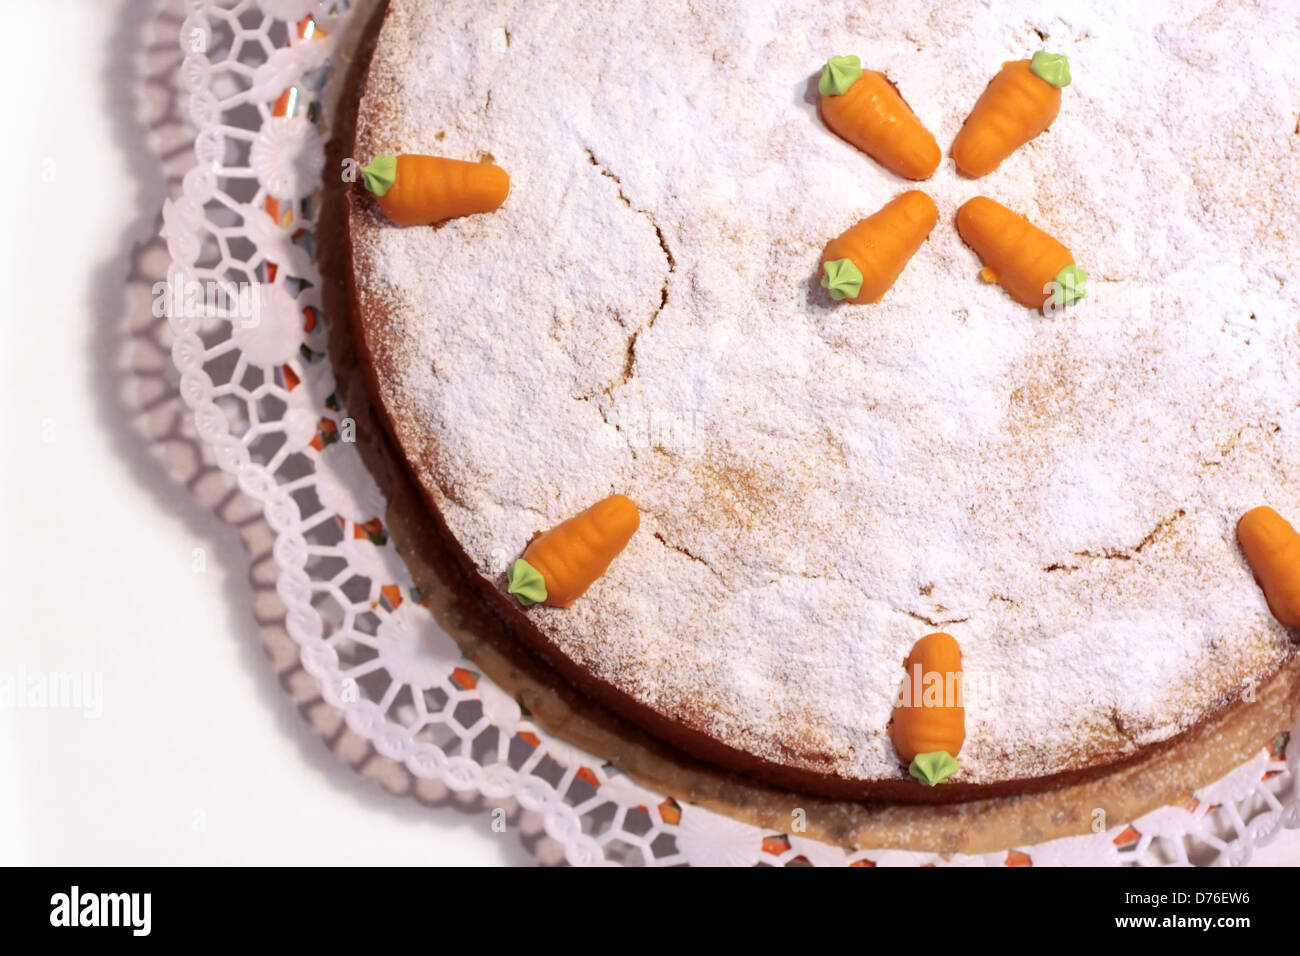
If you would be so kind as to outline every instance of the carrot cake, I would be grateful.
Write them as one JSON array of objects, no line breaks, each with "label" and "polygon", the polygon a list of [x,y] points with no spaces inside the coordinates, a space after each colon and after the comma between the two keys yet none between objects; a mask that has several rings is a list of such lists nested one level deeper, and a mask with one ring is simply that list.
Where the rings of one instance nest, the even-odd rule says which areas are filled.
[{"label": "carrot cake", "polygon": [[[953,5],[612,0],[590,3],[390,0],[360,91],[353,159],[420,154],[501,166],[510,184],[501,207],[429,225],[395,225],[361,184],[348,195],[351,317],[372,393],[439,529],[513,631],[587,693],[689,753],[787,787],[839,796],[941,801],[1046,788],[1133,760],[1252,695],[1297,650],[1297,633],[1276,620],[1237,540],[1238,519],[1260,504],[1300,517],[1300,357],[1298,61],[1274,55],[1274,36],[1300,37],[1300,12],[1267,13],[1249,4],[1149,3],[1037,17]],[[921,637],[945,631],[960,645],[965,710],[959,768],[939,786],[922,786],[890,736],[905,661]],[[976,180],[958,169],[947,151],[993,76],[1042,49],[1061,55],[1072,75],[1049,126]],[[640,526],[596,581],[568,607],[518,601],[510,572],[535,537],[615,493],[637,503]],[[988,271],[956,211],[979,195],[1059,242],[1088,274],[1068,310],[1026,308]],[[861,301],[841,259],[822,261],[827,244],[913,188],[931,199],[938,221],[878,302]],[[825,118],[822,99],[877,72],[944,151],[937,169],[896,172]]]}]

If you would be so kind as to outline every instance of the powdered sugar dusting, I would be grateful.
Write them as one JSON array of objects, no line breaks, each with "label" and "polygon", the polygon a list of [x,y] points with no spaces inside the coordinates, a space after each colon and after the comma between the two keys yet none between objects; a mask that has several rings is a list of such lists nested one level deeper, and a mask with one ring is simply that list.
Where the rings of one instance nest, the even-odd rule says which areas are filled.
[{"label": "powdered sugar dusting", "polygon": [[[1300,517],[1300,339],[1296,244],[1300,62],[1270,50],[1279,38],[1300,42],[1300,14],[1289,4],[1096,3],[1091,12],[1026,17],[944,4],[778,3],[428,3],[394,0],[361,109],[358,152],[421,152],[496,159],[513,177],[504,208],[432,229],[393,229],[366,207],[353,221],[362,303],[400,440],[457,537],[488,575],[537,532],[615,490],[642,506],[643,528],[606,576],[573,608],[529,611],[556,644],[587,669],[653,707],[760,757],[856,779],[897,778],[902,772],[885,731],[903,659],[918,636],[942,627],[961,641],[970,688],[960,780],[987,782],[1056,772],[1126,753],[1187,728],[1294,652],[1293,639],[1273,621],[1234,542],[1235,519],[1262,501]],[[959,178],[948,159],[924,189],[939,203],[940,224],[881,305],[835,306],[814,281],[823,243],[909,186],[827,131],[816,114],[815,73],[827,55],[854,52],[890,77],[945,148],[998,64],[1043,47],[1069,55],[1074,77],[1055,126],[979,182]],[[1008,204],[1066,242],[1090,275],[1088,300],[1064,318],[1042,318],[977,280],[978,262],[951,225],[958,204],[980,193]]]}]

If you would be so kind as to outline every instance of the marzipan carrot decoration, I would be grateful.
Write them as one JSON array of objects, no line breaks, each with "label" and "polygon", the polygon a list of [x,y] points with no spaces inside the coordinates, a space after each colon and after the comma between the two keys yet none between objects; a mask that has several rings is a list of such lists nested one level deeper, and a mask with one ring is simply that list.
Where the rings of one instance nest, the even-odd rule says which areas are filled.
[{"label": "marzipan carrot decoration", "polygon": [[1048,128],[1058,115],[1061,101],[1061,89],[1072,81],[1066,56],[1039,51],[1031,59],[1004,63],[1002,69],[989,83],[955,138],[951,154],[959,170],[970,177],[980,177],[994,171],[1006,157]]},{"label": "marzipan carrot decoration", "polygon": [[957,227],[962,238],[978,255],[985,266],[979,275],[987,281],[998,283],[1017,301],[1026,306],[1052,312],[1074,304],[1085,296],[1086,273],[1076,265],[1069,249],[1022,217],[987,197],[977,196],[960,207],[957,214]]},{"label": "marzipan carrot decoration", "polygon": [[503,203],[509,191],[509,177],[505,170],[493,164],[469,162],[440,157],[410,154],[396,156],[378,155],[362,169],[363,181],[366,188],[376,196],[380,209],[389,220],[398,225],[430,225],[452,218],[493,211]]},{"label": "marzipan carrot decoration", "polygon": [[960,649],[955,639],[947,633],[934,633],[917,640],[905,663],[907,675],[889,727],[892,742],[902,759],[908,762],[911,776],[932,787],[960,769],[956,759],[964,742],[964,708],[962,692],[962,665]]},{"label": "marzipan carrot decoration", "polygon": [[828,243],[823,252],[821,283],[834,299],[859,303],[878,302],[893,284],[932,230],[937,220],[937,209],[932,199],[922,191],[912,190],[902,194]]},{"label": "marzipan carrot decoration", "polygon": [[1270,507],[1260,506],[1246,513],[1239,522],[1237,530],[1238,538],[1274,617],[1283,625],[1289,627],[1300,627],[1300,535],[1290,523]]},{"label": "marzipan carrot decoration", "polygon": [[527,547],[522,558],[515,562],[508,573],[508,591],[525,606],[539,603],[559,607],[568,607],[598,579],[627,544],[639,526],[639,513],[635,504],[624,495],[614,494],[538,536]]},{"label": "marzipan carrot decoration", "polygon": [[824,67],[819,82],[820,110],[827,127],[898,175],[915,180],[927,179],[941,162],[941,152],[934,137],[919,120],[890,81],[882,73],[862,70],[858,56],[837,56],[830,59]]}]

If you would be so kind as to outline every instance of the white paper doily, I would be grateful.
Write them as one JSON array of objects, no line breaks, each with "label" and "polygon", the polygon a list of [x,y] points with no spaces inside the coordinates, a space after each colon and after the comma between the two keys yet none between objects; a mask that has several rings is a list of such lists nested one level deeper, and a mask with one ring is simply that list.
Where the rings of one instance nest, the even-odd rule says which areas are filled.
[{"label": "white paper doily", "polygon": [[[342,712],[349,727],[416,776],[535,810],[573,864],[1054,865],[1244,864],[1283,828],[1300,828],[1300,745],[1271,748],[1178,807],[1167,807],[1101,833],[972,857],[898,851],[846,851],[790,833],[773,833],[658,794],[534,725],[511,698],[475,669],[414,595],[411,577],[384,530],[385,501],[348,437],[349,421],[335,394],[312,242],[331,109],[327,96],[335,37],[354,13],[348,0],[189,0],[179,39],[184,59],[179,80],[195,130],[195,167],[185,176],[181,197],[164,205],[162,234],[172,261],[170,287],[180,292],[168,317],[175,339],[172,356],[199,435],[245,494],[260,503],[276,536],[277,592],[287,610],[286,626],[325,699]],[[247,297],[232,310],[185,290],[211,288],[211,282],[262,290],[255,308]]]}]

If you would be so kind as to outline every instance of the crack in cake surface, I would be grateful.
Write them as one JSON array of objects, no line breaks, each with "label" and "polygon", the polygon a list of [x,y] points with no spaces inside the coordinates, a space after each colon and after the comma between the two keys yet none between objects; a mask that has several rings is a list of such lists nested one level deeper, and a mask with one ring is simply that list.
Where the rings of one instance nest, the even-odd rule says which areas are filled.
[{"label": "crack in cake surface", "polygon": [[1136,556],[1140,554],[1177,521],[1186,516],[1186,510],[1181,508],[1173,513],[1159,520],[1155,526],[1135,545],[1122,548],[1110,548],[1078,551],[1074,553],[1079,557],[1094,558],[1108,560],[1130,561]]},{"label": "crack in cake surface", "polygon": [[658,305],[643,324],[632,330],[626,344],[623,368],[618,379],[608,383],[599,391],[610,396],[616,389],[630,381],[634,374],[636,355],[636,344],[641,331],[652,327],[669,302],[669,284],[676,267],[676,263],[663,231],[651,210],[635,207],[625,192],[620,178],[598,160],[594,152],[588,146],[584,148],[588,161],[606,178],[615,184],[619,200],[631,211],[646,218],[653,230],[658,244],[664,256],[667,270],[662,283]]}]

